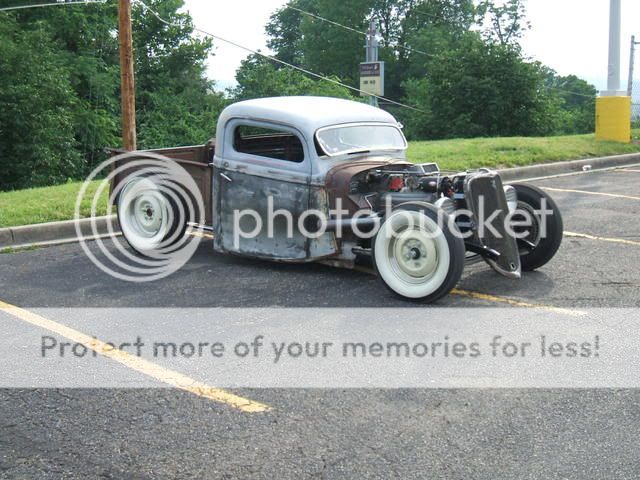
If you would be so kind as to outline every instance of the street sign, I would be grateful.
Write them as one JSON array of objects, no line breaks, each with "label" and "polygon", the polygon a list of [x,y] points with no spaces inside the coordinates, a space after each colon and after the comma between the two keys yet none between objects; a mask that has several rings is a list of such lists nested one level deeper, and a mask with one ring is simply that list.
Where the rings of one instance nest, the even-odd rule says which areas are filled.
[{"label": "street sign", "polygon": [[360,64],[360,88],[362,96],[367,96],[367,94],[380,96],[384,96],[384,62],[381,61],[377,62],[364,62]]}]

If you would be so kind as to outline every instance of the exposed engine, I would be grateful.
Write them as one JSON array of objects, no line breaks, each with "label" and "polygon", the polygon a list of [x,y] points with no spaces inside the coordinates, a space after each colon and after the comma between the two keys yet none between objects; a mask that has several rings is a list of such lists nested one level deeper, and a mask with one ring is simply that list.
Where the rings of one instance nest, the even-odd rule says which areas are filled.
[{"label": "exposed engine", "polygon": [[449,213],[453,213],[456,208],[464,208],[464,184],[465,174],[458,174],[452,177],[444,175],[440,172],[436,164],[424,164],[399,167],[393,165],[373,169],[362,172],[352,177],[349,187],[350,195],[363,196],[371,207],[377,210],[382,210],[388,205],[395,206],[402,203],[414,201],[427,202],[433,204]]},{"label": "exposed engine", "polygon": [[[427,202],[451,215],[455,214],[456,227],[463,233],[471,230],[472,235],[466,239],[465,244],[467,251],[480,254],[488,258],[494,268],[506,275],[519,275],[520,265],[518,258],[518,247],[515,239],[506,235],[504,217],[516,208],[517,198],[514,188],[510,186],[504,186],[496,173],[486,169],[446,176],[441,173],[436,164],[419,165],[387,166],[364,171],[353,177],[350,184],[350,194],[361,197],[375,210],[382,212],[406,202]],[[498,224],[493,231],[483,230],[480,236],[477,228],[478,221],[484,222],[485,218],[477,219],[480,211],[497,212]]]}]

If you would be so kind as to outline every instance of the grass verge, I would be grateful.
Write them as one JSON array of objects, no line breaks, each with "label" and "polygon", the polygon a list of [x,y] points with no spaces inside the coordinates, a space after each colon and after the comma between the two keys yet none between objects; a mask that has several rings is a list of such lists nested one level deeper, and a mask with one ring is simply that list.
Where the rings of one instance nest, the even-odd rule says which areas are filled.
[{"label": "grass verge", "polygon": [[[74,182],[55,186],[20,190],[7,192],[0,192],[0,228],[5,227],[73,219],[74,215],[76,199],[83,182]],[[82,217],[89,217],[91,212],[91,200],[101,181],[95,181],[90,184],[79,211]],[[104,191],[97,205],[97,216],[106,214],[108,191]]]},{"label": "grass verge", "polygon": [[[409,142],[408,157],[412,162],[437,162],[442,169],[451,170],[461,170],[482,167],[504,168],[567,160],[640,152],[640,143],[625,144],[614,142],[596,141],[594,135],[573,135],[575,136],[487,138]],[[12,226],[73,219],[77,195],[83,182],[76,182],[56,186],[30,189],[8,192],[0,192],[0,228]],[[81,216],[86,217],[90,215],[90,201],[99,184],[99,180],[91,184],[80,210]],[[97,215],[106,214],[107,196],[106,190],[97,205]],[[633,130],[634,141],[640,139],[640,130]]]},{"label": "grass verge", "polygon": [[[607,141],[596,141],[594,134],[582,135],[547,137],[522,137],[459,139],[450,140],[410,142],[408,153],[409,159],[415,163],[428,162],[437,162],[443,170],[462,170],[482,167],[505,168],[560,161],[640,152],[640,144],[634,143],[626,144]],[[634,130],[634,139],[638,138],[640,130]]]}]

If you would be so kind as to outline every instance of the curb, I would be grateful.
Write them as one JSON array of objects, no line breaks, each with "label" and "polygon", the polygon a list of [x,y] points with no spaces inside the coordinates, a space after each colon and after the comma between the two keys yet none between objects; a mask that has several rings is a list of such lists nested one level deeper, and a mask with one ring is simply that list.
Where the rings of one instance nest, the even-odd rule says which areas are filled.
[{"label": "curb", "polygon": [[498,170],[502,180],[508,182],[516,180],[533,179],[558,175],[568,175],[590,171],[595,171],[640,163],[640,153],[591,158],[571,161],[558,162],[520,167]]},{"label": "curb", "polygon": [[[116,215],[81,219],[78,221],[83,237],[78,237],[76,231],[76,220],[71,220],[45,223],[4,228],[0,229],[0,249],[12,248],[19,249],[37,246],[42,246],[76,242],[80,240],[90,240],[109,236],[109,224],[111,224],[113,231],[120,235],[120,231]],[[92,230],[92,222],[95,222],[95,231]]]},{"label": "curb", "polygon": [[[10,248],[19,249],[37,246],[42,246],[76,242],[80,240],[90,240],[109,236],[108,226],[110,222],[115,234],[121,235],[116,215],[79,219],[80,226],[83,237],[78,239],[75,228],[76,220],[71,220],[5,228],[0,228],[0,250]],[[597,171],[636,164],[640,164],[640,153],[629,154],[576,160],[497,170],[505,183],[526,179],[531,180],[545,177],[561,175],[571,175],[591,171]],[[95,223],[97,234],[93,233],[91,227],[92,219]]]}]

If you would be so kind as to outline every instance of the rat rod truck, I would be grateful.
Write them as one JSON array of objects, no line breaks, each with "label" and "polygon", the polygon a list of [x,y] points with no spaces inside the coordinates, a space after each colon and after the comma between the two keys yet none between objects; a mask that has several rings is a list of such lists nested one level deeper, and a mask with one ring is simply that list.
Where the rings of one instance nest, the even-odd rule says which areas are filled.
[{"label": "rat rod truck", "polygon": [[[456,285],[466,262],[483,259],[498,273],[516,279],[524,272],[546,265],[558,249],[562,239],[562,218],[554,201],[540,189],[526,184],[504,185],[496,172],[486,169],[456,173],[441,172],[436,164],[412,164],[405,159],[407,144],[400,125],[390,113],[358,102],[321,97],[281,97],[243,101],[227,107],[220,115],[215,139],[202,146],[133,152],[118,163],[130,162],[139,154],[163,155],[178,163],[195,183],[204,209],[195,223],[213,233],[213,248],[219,252],[287,262],[320,262],[352,269],[360,260],[371,262],[386,287],[405,298],[431,302],[443,297]],[[149,196],[142,190],[132,195],[123,194],[139,181],[153,181],[153,172],[134,176],[115,175],[111,189],[120,189],[115,198],[121,230],[132,249],[144,255],[150,249],[181,237],[188,226],[184,216],[177,215],[178,203],[171,195]]]}]

